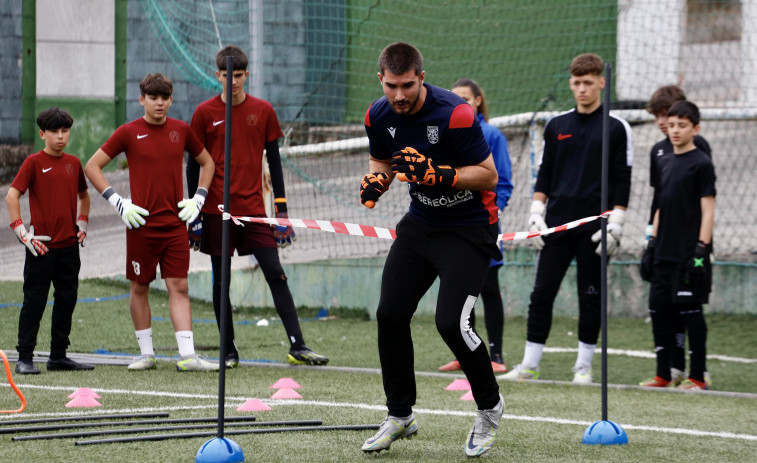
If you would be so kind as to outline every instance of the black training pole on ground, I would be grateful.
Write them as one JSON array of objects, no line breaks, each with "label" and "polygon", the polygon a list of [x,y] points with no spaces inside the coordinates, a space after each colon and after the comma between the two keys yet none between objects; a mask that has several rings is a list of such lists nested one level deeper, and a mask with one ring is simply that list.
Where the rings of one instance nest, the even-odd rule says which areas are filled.
[{"label": "black training pole on ground", "polygon": [[[601,226],[601,289],[600,293],[601,301],[601,396],[602,420],[594,423],[587,428],[582,439],[582,444],[596,444],[613,445],[628,444],[627,433],[617,424],[608,420],[607,405],[607,266],[608,259],[607,252],[607,216],[602,216],[600,220]],[[609,148],[609,135],[611,83],[612,77],[610,63],[605,63],[605,74],[606,84],[604,90],[602,137],[601,196],[601,213],[607,211],[608,207]]]},{"label": "black training pole on ground", "polygon": [[229,322],[227,314],[228,287],[230,279],[229,230],[230,177],[231,171],[230,163],[231,149],[232,88],[233,84],[233,57],[227,55],[226,59],[225,120],[224,168],[223,207],[224,215],[222,223],[221,295],[220,336],[219,379],[218,406],[218,424],[217,437],[204,443],[198,451],[195,459],[195,463],[226,462],[244,462],[244,455],[240,446],[232,440],[224,438],[225,375],[226,339],[226,327]]}]

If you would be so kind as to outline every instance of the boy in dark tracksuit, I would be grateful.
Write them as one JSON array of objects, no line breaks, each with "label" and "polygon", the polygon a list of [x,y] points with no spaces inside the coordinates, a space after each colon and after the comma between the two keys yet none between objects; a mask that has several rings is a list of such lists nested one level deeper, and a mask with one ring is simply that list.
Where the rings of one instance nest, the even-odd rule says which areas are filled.
[{"label": "boy in dark tracksuit", "polygon": [[689,375],[677,388],[700,390],[709,388],[705,381],[707,329],[701,305],[707,303],[711,289],[711,264],[710,259],[716,191],[714,167],[709,157],[694,144],[694,137],[699,133],[699,111],[696,105],[687,101],[680,101],[671,107],[668,114],[668,134],[674,149],[674,155],[663,156],[658,163],[658,208],[654,215],[652,235],[642,258],[642,278],[651,282],[649,310],[652,321],[657,363],[656,376],[640,385],[650,387],[666,387],[670,385],[670,356],[675,345],[674,315],[681,314],[688,332],[691,363]]},{"label": "boy in dark tracksuit", "polygon": [[[602,117],[601,93],[605,82],[602,73],[605,65],[600,57],[590,52],[575,57],[570,67],[570,87],[577,105],[574,109],[550,119],[544,128],[544,150],[534,190],[529,220],[529,231],[539,231],[601,213]],[[562,281],[571,262],[575,257],[579,310],[578,333],[578,353],[573,369],[573,383],[589,383],[593,382],[591,365],[600,331],[601,235],[599,223],[595,223],[547,236],[528,239],[530,245],[538,251],[536,275],[529,305],[526,342],[522,363],[498,378],[517,381],[539,378],[539,364],[551,329],[553,306]],[[630,192],[631,168],[633,157],[630,125],[612,114],[609,121],[609,205],[613,206],[607,225],[607,253],[612,256],[619,246]]]}]

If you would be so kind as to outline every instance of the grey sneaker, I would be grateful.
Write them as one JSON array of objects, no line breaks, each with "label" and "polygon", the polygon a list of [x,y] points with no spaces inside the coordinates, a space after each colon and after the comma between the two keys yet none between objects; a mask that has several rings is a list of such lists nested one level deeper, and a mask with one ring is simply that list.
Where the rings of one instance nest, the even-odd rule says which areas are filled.
[{"label": "grey sneaker", "polygon": [[470,457],[477,457],[488,451],[492,446],[496,437],[501,417],[503,413],[504,401],[500,394],[498,403],[493,409],[483,410],[479,410],[473,426],[466,441],[465,450],[466,455]]},{"label": "grey sneaker", "polygon": [[688,378],[686,371],[683,371],[676,368],[671,367],[671,382],[668,387],[674,388],[681,384],[684,380]]},{"label": "grey sneaker", "polygon": [[137,371],[148,370],[157,368],[157,362],[154,356],[150,355],[142,355],[144,356],[137,357],[132,363],[128,365],[127,370]]},{"label": "grey sneaker", "polygon": [[592,371],[591,366],[583,365],[573,366],[572,370],[574,373],[572,383],[577,384],[592,384],[593,380]]},{"label": "grey sneaker", "polygon": [[406,418],[400,418],[389,415],[381,425],[377,433],[366,441],[362,447],[363,452],[379,452],[382,450],[388,450],[392,442],[404,438],[410,439],[416,435],[418,431],[418,427],[413,414]]},{"label": "grey sneaker", "polygon": [[219,371],[219,363],[207,361],[196,354],[188,357],[181,357],[179,361],[176,362],[177,371],[183,372],[184,371]]},{"label": "grey sneaker", "polygon": [[539,375],[539,370],[538,366],[534,367],[526,366],[521,364],[517,364],[511,371],[497,377],[499,379],[513,381],[521,381],[534,379],[538,379]]}]

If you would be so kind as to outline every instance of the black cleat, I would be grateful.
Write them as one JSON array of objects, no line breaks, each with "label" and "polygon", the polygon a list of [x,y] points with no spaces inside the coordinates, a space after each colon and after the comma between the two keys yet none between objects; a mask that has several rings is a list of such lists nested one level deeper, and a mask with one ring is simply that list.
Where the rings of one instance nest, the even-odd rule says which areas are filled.
[{"label": "black cleat", "polygon": [[83,363],[77,362],[69,358],[65,357],[61,359],[48,359],[47,364],[47,371],[64,371],[87,370],[94,370],[94,365]]}]

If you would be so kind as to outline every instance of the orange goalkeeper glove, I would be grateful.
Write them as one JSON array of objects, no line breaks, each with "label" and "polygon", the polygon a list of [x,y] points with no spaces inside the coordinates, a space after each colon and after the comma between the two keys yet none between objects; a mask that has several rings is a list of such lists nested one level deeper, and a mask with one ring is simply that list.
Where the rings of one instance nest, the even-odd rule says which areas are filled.
[{"label": "orange goalkeeper glove", "polygon": [[373,172],[365,175],[361,181],[360,194],[361,203],[369,208],[373,208],[381,195],[388,189],[389,178],[387,174],[379,172]]},{"label": "orange goalkeeper glove", "polygon": [[457,183],[458,179],[457,170],[451,166],[445,165],[439,165],[430,158],[428,158],[411,147],[406,147],[405,149],[395,152],[391,161],[391,166],[392,172],[396,173],[399,181],[416,182],[429,186],[440,185],[438,186],[452,187]]}]

